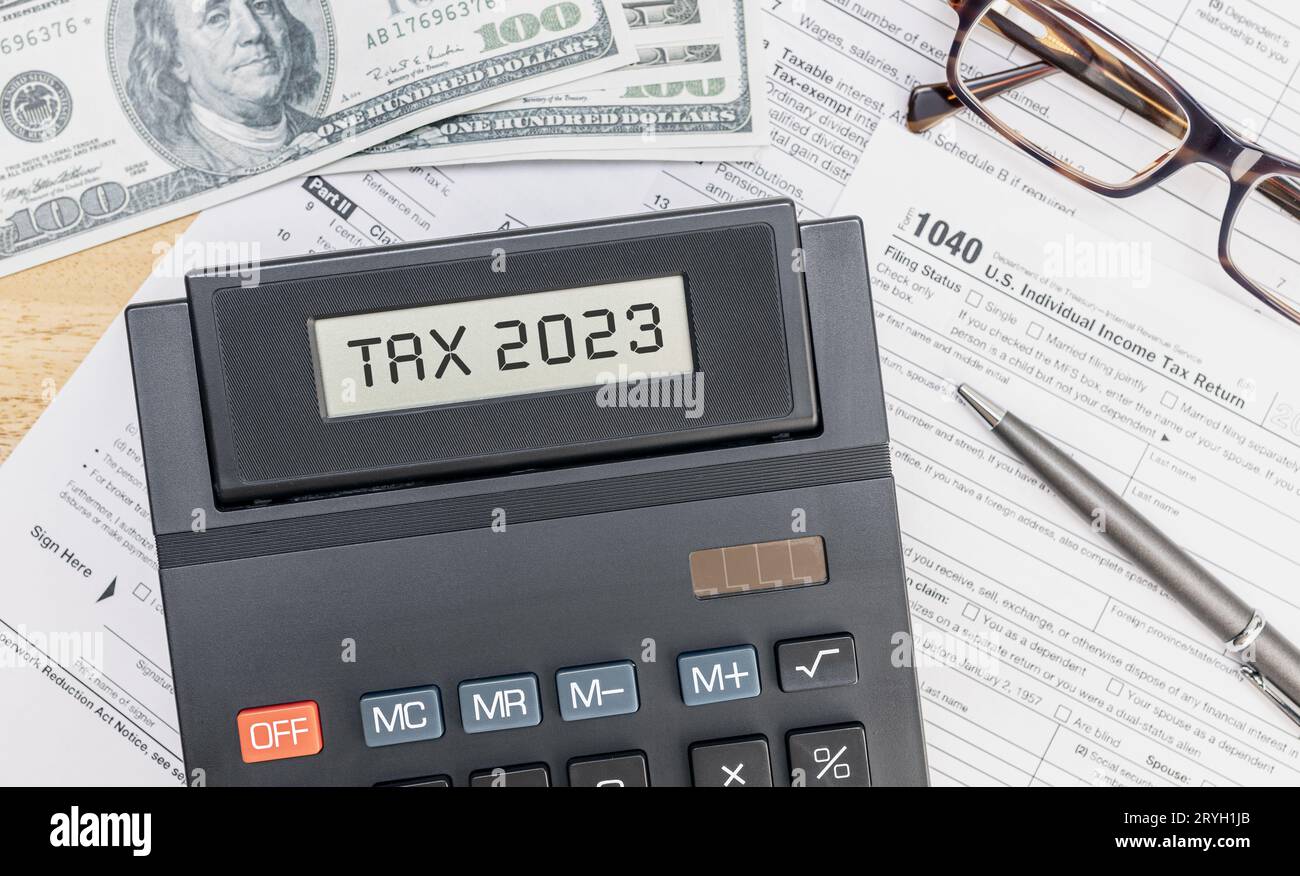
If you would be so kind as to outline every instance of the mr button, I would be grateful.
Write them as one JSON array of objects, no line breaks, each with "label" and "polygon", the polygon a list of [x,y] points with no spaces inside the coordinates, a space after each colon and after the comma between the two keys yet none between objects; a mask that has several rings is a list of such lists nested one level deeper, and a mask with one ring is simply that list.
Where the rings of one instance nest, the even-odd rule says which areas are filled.
[{"label": "mr button", "polygon": [[314,700],[246,709],[238,712],[237,719],[242,758],[245,763],[252,763],[314,755],[320,752],[323,746],[318,707]]},{"label": "mr button", "polygon": [[457,689],[464,732],[471,734],[534,726],[541,722],[540,703],[536,676],[529,674],[462,682]]}]

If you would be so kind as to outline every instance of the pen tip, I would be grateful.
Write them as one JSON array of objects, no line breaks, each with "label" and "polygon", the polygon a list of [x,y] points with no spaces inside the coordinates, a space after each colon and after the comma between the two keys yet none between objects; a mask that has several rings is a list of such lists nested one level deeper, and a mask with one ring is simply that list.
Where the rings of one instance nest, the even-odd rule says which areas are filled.
[{"label": "pen tip", "polygon": [[1006,413],[1004,409],[998,406],[966,384],[960,384],[957,388],[958,395],[974,409],[991,428],[996,428],[1000,423]]}]

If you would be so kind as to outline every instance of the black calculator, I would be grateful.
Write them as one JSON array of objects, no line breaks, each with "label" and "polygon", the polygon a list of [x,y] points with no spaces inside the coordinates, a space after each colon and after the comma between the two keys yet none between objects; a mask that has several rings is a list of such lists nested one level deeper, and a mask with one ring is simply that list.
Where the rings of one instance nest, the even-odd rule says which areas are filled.
[{"label": "black calculator", "polygon": [[799,223],[791,201],[773,200],[299,258],[188,275],[186,299],[130,307],[127,320],[187,777],[191,785],[852,787],[926,784],[927,778],[894,489],[861,223],[856,217]]}]

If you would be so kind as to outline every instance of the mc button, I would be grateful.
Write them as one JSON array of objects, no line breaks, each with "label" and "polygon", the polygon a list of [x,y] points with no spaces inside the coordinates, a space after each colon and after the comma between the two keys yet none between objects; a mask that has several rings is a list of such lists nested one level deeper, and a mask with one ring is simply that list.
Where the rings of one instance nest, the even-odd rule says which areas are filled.
[{"label": "mc button", "polygon": [[440,738],[444,733],[439,689],[434,685],[393,691],[368,693],[361,698],[360,703],[364,735],[367,746],[376,747]]},{"label": "mc button", "polygon": [[242,758],[246,764],[282,759],[315,755],[322,750],[323,744],[317,703],[312,700],[246,709],[238,712],[237,721]]}]

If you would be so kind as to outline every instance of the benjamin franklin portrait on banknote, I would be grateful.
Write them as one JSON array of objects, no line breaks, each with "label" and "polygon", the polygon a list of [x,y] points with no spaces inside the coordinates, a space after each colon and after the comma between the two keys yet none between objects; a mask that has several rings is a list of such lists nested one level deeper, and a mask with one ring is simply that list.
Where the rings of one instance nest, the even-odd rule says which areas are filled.
[{"label": "benjamin franklin portrait on banknote", "polygon": [[[289,0],[133,0],[134,38],[127,67],[126,96],[137,122],[153,142],[176,164],[224,175],[244,175],[290,157],[296,145],[312,140],[317,120],[308,110],[318,103],[322,83],[316,32],[289,9]],[[320,0],[298,0],[300,5],[319,7]],[[131,0],[121,0],[119,15]],[[320,9],[318,19],[328,12]]]}]

